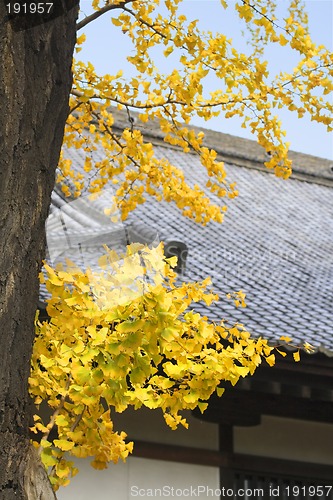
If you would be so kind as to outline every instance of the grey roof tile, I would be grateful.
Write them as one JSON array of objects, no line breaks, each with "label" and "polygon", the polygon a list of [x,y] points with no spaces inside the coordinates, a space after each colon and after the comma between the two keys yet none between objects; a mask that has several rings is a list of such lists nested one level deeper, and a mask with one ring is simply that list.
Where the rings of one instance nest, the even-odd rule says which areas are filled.
[{"label": "grey roof tile", "polygon": [[[117,228],[122,233],[126,227],[143,236],[153,241],[155,235],[161,240],[180,240],[187,244],[189,251],[183,280],[198,280],[210,275],[213,280],[213,288],[220,296],[219,302],[210,308],[203,304],[194,304],[193,308],[215,321],[224,318],[243,323],[254,335],[265,336],[275,342],[281,334],[295,337],[296,342],[308,342],[324,350],[333,351],[333,187],[292,179],[283,181],[261,171],[233,165],[228,165],[229,178],[237,181],[239,197],[231,202],[223,224],[210,223],[205,227],[200,227],[189,219],[184,218],[173,204],[149,199],[146,204],[139,206],[124,225]],[[97,215],[82,203],[77,213],[69,208],[64,207],[64,217],[74,238],[76,233],[87,235],[91,238],[102,230],[111,237],[115,229],[99,223]],[[196,156],[186,155],[174,149],[157,146],[157,152],[184,170],[186,178],[203,186],[207,177]],[[247,293],[248,308],[238,308],[225,298],[225,293],[240,289]],[[67,204],[58,191],[53,194],[51,213],[55,213],[56,209]],[[80,151],[72,150],[78,163],[82,162]],[[59,227],[55,225],[53,233],[55,238]],[[124,237],[118,241],[124,244]]]}]

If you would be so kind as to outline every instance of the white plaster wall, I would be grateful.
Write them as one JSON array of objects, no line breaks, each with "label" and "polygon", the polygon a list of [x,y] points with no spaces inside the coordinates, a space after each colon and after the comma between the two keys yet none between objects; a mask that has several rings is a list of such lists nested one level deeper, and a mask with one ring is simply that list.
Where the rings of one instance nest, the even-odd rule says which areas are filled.
[{"label": "white plaster wall", "polygon": [[192,417],[190,412],[184,412],[182,413],[186,418],[189,424],[188,430],[181,426],[176,430],[172,430],[166,425],[161,411],[155,410],[153,411],[146,408],[142,408],[136,411],[130,408],[121,414],[113,414],[113,420],[115,425],[115,429],[119,431],[122,430],[126,432],[131,439],[153,442],[157,443],[170,444],[214,450],[218,450],[218,425],[201,421],[199,419]]},{"label": "white plaster wall", "polygon": [[128,464],[120,463],[111,466],[107,469],[103,470],[96,470],[92,468],[90,464],[91,460],[85,459],[77,459],[72,461],[74,461],[80,472],[73,478],[68,486],[60,488],[57,493],[57,500],[128,500]]},{"label": "white plaster wall", "polygon": [[185,499],[193,497],[200,499],[217,499],[219,484],[219,468],[162,461],[131,457],[125,464],[121,463],[114,465],[103,471],[97,471],[91,468],[88,460],[75,460],[80,471],[78,475],[73,478],[69,486],[60,489],[57,494],[58,500],[144,500],[154,498],[170,498]]},{"label": "white plaster wall", "polygon": [[263,416],[261,425],[253,427],[234,427],[234,448],[236,453],[240,453],[274,457],[284,459],[327,464],[333,465],[333,424],[315,422],[267,416]]},{"label": "white plaster wall", "polygon": [[[154,498],[218,498],[218,496],[212,496],[212,492],[219,488],[219,468],[131,457],[124,463],[110,464],[108,469],[101,471],[94,470],[90,465],[90,460],[74,460],[80,472],[71,481],[69,487],[61,488],[57,494],[58,500],[142,500]],[[143,408],[137,411],[131,409],[122,413],[113,415],[114,427],[117,431],[124,430],[133,441],[137,440],[207,449],[218,450],[218,425],[205,423],[191,416],[190,412],[185,413],[189,424],[189,430],[182,427],[174,431],[166,425],[161,412],[148,410]],[[198,486],[205,487],[205,492],[202,488],[197,491]],[[207,487],[211,489],[207,496]]]}]

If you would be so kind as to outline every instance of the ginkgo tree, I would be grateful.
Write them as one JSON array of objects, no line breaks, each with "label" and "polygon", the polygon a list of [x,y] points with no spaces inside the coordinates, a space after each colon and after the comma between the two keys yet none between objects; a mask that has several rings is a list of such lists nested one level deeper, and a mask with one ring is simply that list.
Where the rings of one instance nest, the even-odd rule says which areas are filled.
[{"label": "ginkgo tree", "polygon": [[[3,353],[0,434],[5,452],[0,459],[0,491],[6,498],[52,498],[34,450],[28,446],[27,385],[33,338],[32,316],[38,300],[37,275],[43,255],[41,227],[45,223],[55,171],[58,164],[57,182],[66,196],[77,197],[85,190],[98,194],[108,183],[115,184],[115,203],[124,221],[130,212],[151,197],[175,203],[180,213],[203,225],[222,221],[226,208],[222,198],[238,196],[237,190],[214,151],[205,146],[204,134],[191,131],[191,120],[195,115],[208,120],[214,116],[229,118],[238,116],[270,156],[265,165],[278,176],[288,178],[292,168],[284,131],[275,110],[284,106],[301,117],[306,114],[332,131],[333,55],[325,47],[317,45],[310,37],[304,5],[300,0],[286,2],[284,15],[277,19],[277,3],[265,0],[221,1],[221,16],[227,7],[235,8],[244,25],[249,44],[247,54],[240,52],[223,33],[201,32],[196,21],[177,12],[182,0],[93,0],[94,13],[76,23],[78,2],[59,2],[65,7],[57,18],[22,31],[8,22],[1,24],[0,59],[5,70],[0,79],[6,121],[1,121],[3,147],[2,170],[6,185],[0,213],[9,215],[1,230],[2,256],[11,240],[14,246],[1,266],[3,293],[0,310],[6,314],[0,321]],[[193,301],[203,300],[208,304],[217,299],[209,288],[209,281],[177,285],[172,267],[176,262],[163,259],[163,249],[134,248],[119,262],[108,248],[98,276],[88,269],[77,269],[74,262],[65,269],[45,267],[50,322],[36,322],[36,334],[29,385],[37,407],[45,400],[52,411],[49,422],[36,414],[32,431],[42,438],[34,441],[54,488],[67,484],[70,475],[76,472],[65,453],[80,457],[91,456],[97,469],[127,456],[133,446],[112,428],[112,411],[123,411],[127,406],[161,408],[167,424],[174,428],[179,424],[186,425],[180,410],[198,406],[203,412],[210,394],[219,390],[220,381],[238,382],[239,377],[252,374],[263,358],[274,365],[273,349],[264,339],[253,339],[244,327],[214,324],[187,309]],[[120,68],[110,68],[110,75],[97,75],[93,65],[79,61],[80,45],[85,42],[84,27],[104,15],[110,15],[114,25],[131,39],[133,49],[128,57],[136,75],[127,79]],[[178,166],[156,156],[153,147],[131,118],[134,110],[142,123],[153,120],[166,143],[198,156],[210,179],[205,186],[192,185]],[[293,71],[270,75],[264,49],[270,44],[293,50],[300,58]],[[88,186],[67,153],[72,147],[84,152],[83,168],[90,180]],[[120,134],[114,126],[113,107],[126,110],[129,124]],[[126,302],[117,303],[116,295],[135,284],[142,292]],[[161,72],[158,65],[161,56],[176,62],[168,74]],[[214,75],[217,90],[208,93],[205,86],[207,76]],[[77,31],[77,45],[71,82],[70,66]],[[240,291],[234,299],[242,305],[245,296]],[[222,203],[214,203],[208,193],[217,194]],[[103,150],[103,159],[96,161],[94,152]],[[150,271],[154,274],[152,280],[139,279]]]},{"label": "ginkgo tree", "polygon": [[[313,120],[324,123],[330,131],[332,122],[332,54],[312,41],[307,28],[307,20],[301,1],[290,2],[286,19],[280,21],[275,18],[276,5],[262,1],[236,3],[235,8],[249,29],[249,38],[252,48],[248,54],[239,53],[226,36],[198,30],[198,21],[177,14],[178,0],[163,2],[163,15],[158,1],[110,2],[105,6],[93,1],[95,13],[79,22],[79,30],[102,13],[112,12],[112,23],[130,37],[135,51],[126,59],[135,67],[136,75],[127,80],[121,69],[115,68],[114,74],[97,75],[92,63],[74,62],[74,79],[57,182],[67,196],[79,196],[84,188],[96,194],[110,182],[116,185],[114,204],[120,211],[123,221],[137,205],[152,197],[176,203],[182,214],[204,225],[212,221],[222,222],[226,206],[210,201],[209,191],[221,198],[237,196],[235,184],[228,181],[223,162],[218,161],[216,152],[204,146],[204,133],[191,131],[190,122],[194,114],[208,119],[220,114],[228,118],[238,115],[270,155],[265,167],[274,169],[276,175],[286,178],[291,174],[291,164],[281,125],[274,113],[276,107],[286,106],[300,115],[309,112]],[[206,289],[209,282],[174,285],[175,274],[163,255],[161,246],[156,249],[140,248],[135,259],[131,247],[121,265],[108,252],[108,260],[113,272],[95,277],[90,270],[48,269],[46,282],[51,298],[48,304],[50,322],[38,323],[29,388],[38,405],[45,399],[53,410],[49,423],[36,414],[33,432],[43,434],[41,442],[35,441],[55,487],[69,482],[68,475],[77,471],[64,453],[79,457],[94,456],[92,466],[103,469],[110,460],[125,459],[134,444],[125,442],[126,434],[113,431],[112,411],[120,412],[130,406],[162,409],[166,423],[175,429],[178,424],[187,425],[179,411],[198,407],[204,412],[209,397],[224,380],[235,384],[239,378],[253,373],[264,358],[272,366],[275,360],[272,347],[263,339],[253,339],[243,326],[212,325],[207,319],[188,309],[193,301],[204,300],[208,305],[219,298]],[[133,109],[142,123],[152,120],[161,130],[166,143],[198,155],[209,176],[206,186],[193,186],[178,167],[155,156],[153,145],[133,123]],[[290,47],[299,53],[299,63],[292,74],[270,75],[263,57],[265,46],[270,43]],[[157,60],[151,56],[156,47],[162,47],[159,56],[176,58],[176,67],[168,74],[160,73]],[[88,187],[75,162],[66,157],[71,148],[84,150],[83,168],[92,178]],[[119,134],[114,129],[113,106],[127,111],[128,127]],[[119,305],[119,297],[126,295],[130,283],[143,288],[139,297]],[[211,73],[216,75],[218,89],[207,96],[204,79]],[[155,271],[154,282],[146,284],[140,279],[148,269]],[[93,290],[100,290],[98,300],[91,290],[91,281],[100,280]],[[98,148],[105,157],[96,163],[93,152]],[[243,293],[239,292],[236,301],[245,305]],[[55,426],[58,436],[53,440],[48,437]],[[85,37],[83,33],[78,39],[78,54]],[[222,2],[221,10],[227,8],[227,3]]]}]

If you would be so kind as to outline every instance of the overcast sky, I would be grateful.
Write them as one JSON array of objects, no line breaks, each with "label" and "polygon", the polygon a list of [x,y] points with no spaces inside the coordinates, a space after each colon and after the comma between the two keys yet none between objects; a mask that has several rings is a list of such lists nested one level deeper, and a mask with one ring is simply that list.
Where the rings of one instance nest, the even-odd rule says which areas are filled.
[{"label": "overcast sky", "polygon": [[[124,77],[130,69],[125,57],[130,54],[131,46],[126,36],[110,22],[111,14],[106,14],[81,30],[87,34],[87,41],[77,58],[84,61],[90,60],[94,65],[98,73],[115,73],[120,69],[124,69]],[[282,111],[280,115],[287,133],[287,139],[291,144],[291,149],[326,158],[333,159],[333,133],[327,133],[324,126],[310,121],[307,117],[299,119],[288,111]],[[241,21],[233,14],[232,10],[226,12],[221,8],[219,0],[184,0],[181,12],[186,14],[188,19],[199,19],[202,29],[222,32],[232,38],[237,48],[244,50],[245,46],[241,35],[242,27]],[[324,44],[333,51],[333,0],[306,0],[306,6],[309,14],[310,30],[314,41]],[[193,124],[244,137],[253,139],[249,131],[240,127],[240,121],[236,119],[224,119],[222,115],[208,122],[203,122],[199,119],[193,120]],[[291,52],[287,57],[278,50],[269,49],[267,56],[271,67],[276,74],[283,69],[291,70],[296,61]],[[81,0],[82,16],[91,13],[91,0]],[[160,58],[157,64],[161,71],[167,71],[169,62]],[[279,0],[281,7],[287,4],[286,0]]]}]

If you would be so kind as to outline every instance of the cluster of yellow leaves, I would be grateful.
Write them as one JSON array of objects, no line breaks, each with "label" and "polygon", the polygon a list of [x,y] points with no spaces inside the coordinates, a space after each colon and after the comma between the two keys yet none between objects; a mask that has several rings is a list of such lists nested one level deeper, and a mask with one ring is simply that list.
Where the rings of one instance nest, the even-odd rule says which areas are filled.
[{"label": "cluster of yellow leaves", "polygon": [[[248,127],[270,156],[265,164],[279,176],[286,178],[291,174],[291,163],[281,124],[274,112],[275,108],[285,107],[302,117],[306,112],[314,120],[332,130],[333,55],[325,47],[315,45],[309,34],[304,6],[300,0],[291,0],[283,20],[275,17],[277,3],[264,0],[244,0],[236,2],[234,6],[252,38],[253,50],[246,54],[238,51],[227,37],[220,33],[200,32],[196,20],[188,21],[185,16],[177,14],[180,0],[166,0],[126,1],[92,2],[96,11],[110,7],[115,25],[132,40],[133,49],[127,59],[135,67],[136,76],[126,79],[121,70],[113,74],[97,75],[92,64],[75,61],[74,66],[74,82],[64,142],[66,148],[78,148],[87,152],[83,170],[91,173],[90,191],[99,191],[110,180],[117,184],[116,198],[124,220],[137,205],[146,202],[145,194],[176,203],[183,214],[204,225],[212,219],[221,223],[226,206],[212,202],[202,189],[193,186],[180,169],[166,161],[156,158],[152,144],[145,142],[138,124],[133,123],[131,111],[139,111],[139,122],[150,122],[166,143],[198,155],[209,176],[206,188],[221,197],[237,195],[233,184],[227,181],[223,163],[217,160],[216,152],[204,147],[204,133],[196,133],[187,126],[194,114],[207,120],[220,114],[226,118],[241,117],[244,127]],[[299,55],[299,62],[291,73],[283,72],[277,75],[271,75],[264,57],[264,48],[269,44],[277,44],[292,50]],[[65,195],[78,195],[84,187],[82,174],[75,175],[65,149],[60,164],[59,182],[72,177],[72,185],[62,184]],[[127,111],[128,121],[123,132],[114,127],[112,105]],[[156,60],[163,56],[172,58],[175,68],[168,74],[160,73],[153,56]],[[218,89],[208,94],[205,90],[205,80],[208,75],[214,75]],[[104,159],[93,163],[92,156],[96,148],[102,148]],[[221,15],[229,3],[222,0]],[[78,45],[84,42],[84,34],[78,38]]]},{"label": "cluster of yellow leaves", "polygon": [[237,291],[239,292],[228,293],[227,296],[227,298],[231,299],[231,298],[233,299],[236,306],[237,307],[241,306],[242,307],[246,307],[246,301],[245,303],[246,294],[241,290]]},{"label": "cluster of yellow leaves", "polygon": [[[200,283],[175,284],[176,275],[170,267],[176,264],[176,258],[164,260],[162,244],[152,249],[134,244],[120,260],[111,250],[100,260],[101,272],[83,271],[73,268],[55,270],[45,264],[46,284],[50,297],[47,310],[50,317],[50,322],[37,322],[30,383],[30,391],[38,408],[45,401],[52,412],[48,421],[36,414],[33,432],[41,434],[41,438],[35,442],[55,488],[68,484],[70,475],[78,472],[64,454],[79,457],[94,457],[92,465],[97,468],[105,468],[108,462],[126,458],[132,449],[132,443],[125,443],[126,433],[113,430],[112,411],[121,412],[131,405],[137,410],[142,406],[162,410],[166,423],[174,430],[179,424],[188,426],[180,411],[197,407],[204,411],[209,397],[215,391],[222,395],[221,382],[229,382],[233,385],[242,377],[252,374],[265,357],[269,365],[274,363],[272,349],[263,338],[253,339],[242,325],[213,324],[190,308],[193,302],[204,301],[208,306],[218,297],[209,290],[209,278]],[[56,437],[50,434],[56,428]]]}]

